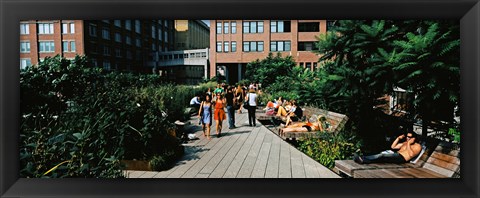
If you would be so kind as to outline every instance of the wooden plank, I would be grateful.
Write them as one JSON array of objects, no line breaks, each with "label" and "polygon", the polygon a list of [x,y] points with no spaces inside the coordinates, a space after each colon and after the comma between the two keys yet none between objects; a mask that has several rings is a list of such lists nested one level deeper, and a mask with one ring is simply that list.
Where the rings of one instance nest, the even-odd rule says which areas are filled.
[{"label": "wooden plank", "polygon": [[306,178],[320,178],[320,175],[318,171],[317,170],[316,163],[318,163],[306,155],[302,153],[302,160],[304,165],[305,173]]},{"label": "wooden plank", "polygon": [[147,171],[142,175],[137,178],[152,178],[159,172],[155,171]]},{"label": "wooden plank", "polygon": [[430,170],[437,173],[448,177],[452,177],[455,172],[438,166],[431,164],[428,163],[424,164],[423,168]]},{"label": "wooden plank", "polygon": [[210,175],[209,177],[212,178],[219,178],[223,177],[226,171],[230,165],[233,161],[235,156],[237,155],[240,150],[241,146],[245,143],[246,139],[253,133],[250,132],[248,133],[242,133],[239,138],[225,156],[222,160],[213,171]]},{"label": "wooden plank", "polygon": [[129,178],[137,178],[141,176],[147,172],[145,171],[135,171],[129,170],[128,172]]},{"label": "wooden plank", "polygon": [[460,159],[458,157],[444,154],[436,151],[435,152],[434,151],[430,157],[431,158],[433,158],[444,161],[445,162],[453,164],[460,165]]},{"label": "wooden plank", "polygon": [[306,177],[304,165],[302,159],[302,153],[295,148],[294,147],[290,147],[291,160],[292,178],[304,178]]},{"label": "wooden plank", "polygon": [[238,135],[228,135],[231,136],[227,143],[219,149],[219,151],[213,156],[199,173],[204,173],[211,174],[216,167],[217,167],[220,162],[225,156],[227,152],[231,149],[233,145],[240,135],[241,134],[236,134]]},{"label": "wooden plank", "polygon": [[320,178],[341,178],[336,172],[329,169],[321,164],[317,162],[315,165],[316,169],[320,176]]},{"label": "wooden plank", "polygon": [[439,174],[424,168],[406,168],[405,171],[409,171],[415,178],[437,178],[446,177],[444,176]]},{"label": "wooden plank", "polygon": [[279,176],[279,169],[280,163],[279,165],[280,159],[280,151],[282,139],[279,137],[275,135],[273,137],[271,149],[268,157],[268,161],[265,176],[265,178],[278,178]]},{"label": "wooden plank", "polygon": [[446,162],[442,160],[440,160],[432,157],[428,159],[427,163],[429,163],[433,165],[434,165],[444,168],[448,170],[454,171],[458,169],[459,165]]},{"label": "wooden plank", "polygon": [[256,140],[260,133],[259,132],[260,128],[254,128],[253,130],[243,145],[226,171],[223,177],[226,178],[236,178],[249,152],[252,147],[255,140]]},{"label": "wooden plank", "polygon": [[293,147],[284,141],[281,141],[280,146],[280,150],[279,169],[279,178],[290,178],[292,177],[291,164],[291,160],[290,147]]},{"label": "wooden plank", "polygon": [[195,178],[208,178],[210,174],[204,173],[200,173],[196,175],[195,174]]},{"label": "wooden plank", "polygon": [[196,174],[198,174],[206,165],[226,143],[231,137],[232,136],[226,136],[219,138],[214,138],[219,142],[213,147],[192,166],[180,177],[182,178],[194,178]]},{"label": "wooden plank", "polygon": [[[251,175],[256,161],[263,141],[266,134],[265,131],[259,130],[259,134],[255,140],[255,141],[243,163],[237,175],[237,178],[249,178]],[[257,128],[260,129],[260,127]]]},{"label": "wooden plank", "polygon": [[219,138],[213,138],[212,140],[208,141],[208,142],[205,146],[201,147],[199,152],[193,153],[190,154],[190,155],[183,157],[187,159],[185,159],[176,163],[180,165],[180,166],[170,174],[166,177],[169,178],[179,178],[183,175],[199,160],[214,146],[219,142]]},{"label": "wooden plank", "polygon": [[271,143],[273,138],[273,134],[269,132],[266,128],[262,127],[261,127],[260,131],[264,131],[266,134],[257,158],[251,175],[251,178],[264,178],[268,161],[268,159],[271,147]]}]

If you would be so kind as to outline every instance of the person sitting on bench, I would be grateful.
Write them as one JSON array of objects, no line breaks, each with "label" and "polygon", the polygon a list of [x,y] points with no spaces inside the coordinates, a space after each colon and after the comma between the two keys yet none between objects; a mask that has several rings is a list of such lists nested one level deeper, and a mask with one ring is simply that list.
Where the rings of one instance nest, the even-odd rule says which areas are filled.
[{"label": "person sitting on bench", "polygon": [[291,112],[287,115],[287,119],[285,125],[286,126],[287,126],[293,122],[300,120],[303,116],[303,112],[302,108],[298,106],[296,101],[294,99],[292,102],[292,107]]},{"label": "person sitting on bench", "polygon": [[[415,157],[418,156],[422,149],[422,147],[416,140],[416,134],[413,132],[409,132],[405,135],[403,134],[397,137],[393,143],[392,142],[391,148],[398,151],[391,153],[387,153],[383,152],[378,154],[366,156],[359,156],[356,154],[354,154],[354,161],[360,164],[377,163],[405,163],[409,161]],[[400,143],[398,142],[403,141]]]}]

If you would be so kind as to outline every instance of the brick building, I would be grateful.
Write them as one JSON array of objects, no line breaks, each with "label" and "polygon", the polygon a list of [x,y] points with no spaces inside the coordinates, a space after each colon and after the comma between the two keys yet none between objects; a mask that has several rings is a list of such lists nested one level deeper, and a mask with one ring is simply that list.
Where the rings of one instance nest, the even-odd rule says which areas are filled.
[{"label": "brick building", "polygon": [[74,58],[76,54],[82,55],[86,55],[94,66],[101,67],[107,70],[114,70],[144,72],[151,72],[152,68],[147,64],[152,58],[152,52],[161,51],[169,51],[174,49],[174,25],[173,20],[31,20],[20,22],[20,67],[24,68],[32,65],[36,65],[46,57],[51,57],[58,54],[69,59]]},{"label": "brick building", "polygon": [[327,26],[334,24],[330,21],[324,20],[211,20],[210,23],[210,77],[224,73],[226,78],[229,83],[234,83],[244,78],[247,63],[259,59],[265,58],[270,52],[275,53],[280,52],[284,57],[289,55],[293,57],[299,66],[312,69],[316,68],[319,56],[312,52],[315,48],[316,36],[327,32]]}]

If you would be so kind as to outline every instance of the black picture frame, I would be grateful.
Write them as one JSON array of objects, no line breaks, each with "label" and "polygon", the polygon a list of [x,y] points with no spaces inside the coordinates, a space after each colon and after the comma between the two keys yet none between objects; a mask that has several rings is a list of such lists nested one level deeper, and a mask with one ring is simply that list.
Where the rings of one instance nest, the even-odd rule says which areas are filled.
[{"label": "black picture frame", "polygon": [[[375,0],[246,0],[242,1],[236,0],[104,0],[97,1],[90,0],[0,0],[0,25],[1,29],[0,56],[0,128],[0,197],[194,197],[198,196],[209,197],[399,197],[479,197],[479,141],[479,105],[480,27],[480,4],[478,0],[393,0],[389,1]],[[462,134],[461,179],[455,179],[29,179],[19,178],[19,154],[18,150],[20,109],[19,70],[19,21],[30,19],[149,19],[181,19],[268,19],[272,18],[285,19],[459,19],[461,26],[461,102],[460,106],[462,122],[461,126]]]}]

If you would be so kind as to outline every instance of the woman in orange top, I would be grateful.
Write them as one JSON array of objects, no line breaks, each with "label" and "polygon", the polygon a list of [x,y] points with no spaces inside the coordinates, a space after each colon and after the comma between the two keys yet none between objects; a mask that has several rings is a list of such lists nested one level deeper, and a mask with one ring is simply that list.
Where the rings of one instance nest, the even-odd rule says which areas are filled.
[{"label": "woman in orange top", "polygon": [[220,137],[221,135],[221,131],[223,123],[223,119],[224,121],[226,119],[226,115],[224,109],[226,102],[225,98],[219,93],[217,93],[216,101],[215,102],[215,106],[214,119],[216,122],[216,131],[217,137]]}]

